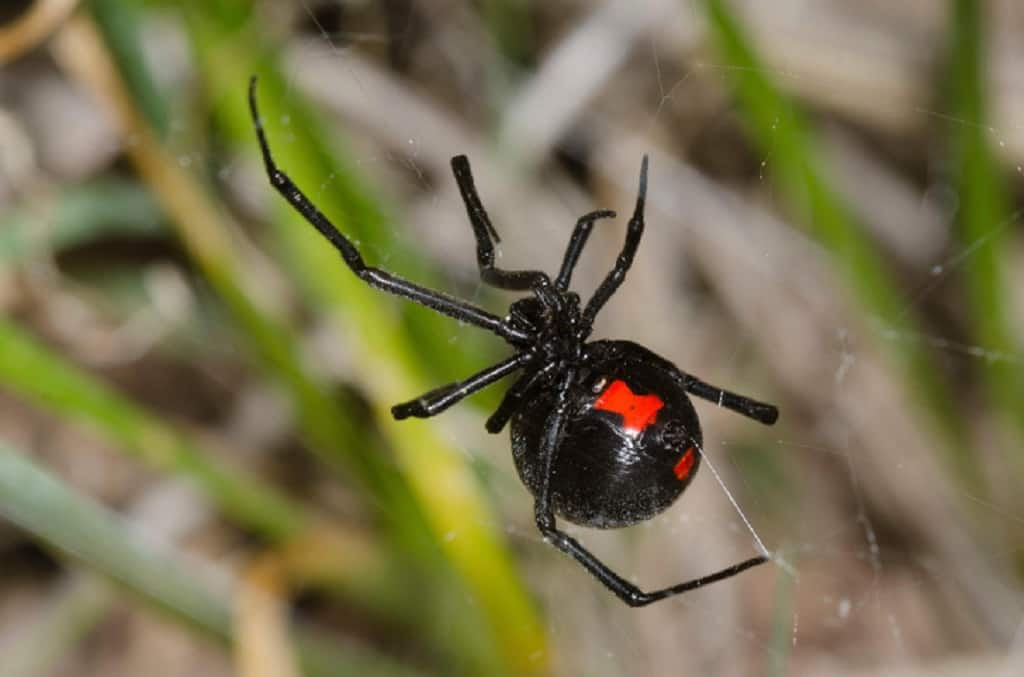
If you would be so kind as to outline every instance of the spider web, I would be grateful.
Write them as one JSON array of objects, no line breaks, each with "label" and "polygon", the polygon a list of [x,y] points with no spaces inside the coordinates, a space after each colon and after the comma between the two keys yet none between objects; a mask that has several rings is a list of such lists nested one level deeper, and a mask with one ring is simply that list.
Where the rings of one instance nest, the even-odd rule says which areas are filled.
[{"label": "spider web", "polygon": [[[322,141],[343,148],[395,217],[394,242],[356,242],[367,261],[496,311],[516,297],[480,285],[471,233],[447,163],[456,152],[470,156],[481,197],[503,239],[497,251],[501,266],[555,271],[575,219],[594,208],[615,208],[620,217],[598,222],[572,283],[585,299],[613,264],[635,196],[641,156],[650,154],[647,231],[628,279],[597,320],[594,337],[634,340],[712,384],[779,405],[780,421],[771,429],[698,399],[705,467],[673,508],[644,524],[610,532],[560,525],[623,577],[648,591],[704,575],[763,552],[772,560],[732,578],[640,610],[628,609],[571,560],[544,543],[534,524],[532,498],[515,475],[506,434],[487,436],[482,422],[498,398],[488,392],[436,418],[437,431],[473,465],[548,625],[558,675],[1019,675],[1024,665],[1024,604],[1019,581],[1024,514],[1021,411],[1013,386],[1023,381],[1024,289],[1021,196],[1024,174],[1024,61],[1019,33],[1024,11],[1015,0],[987,3],[988,123],[953,115],[943,105],[950,3],[819,0],[728,0],[765,64],[763,74],[796,100],[814,132],[813,152],[892,282],[884,292],[897,310],[888,321],[867,310],[838,255],[820,241],[778,179],[786,167],[788,129],[777,119],[767,142],[759,145],[728,82],[735,73],[709,38],[704,0],[574,3],[295,0],[255,4],[282,47],[288,85],[284,99],[308,99],[339,132]],[[50,259],[0,291],[0,300],[60,338],[74,358],[100,370],[142,364],[168,415],[189,418],[202,385],[160,366],[156,348],[175,329],[203,323],[185,265],[171,256],[150,267],[147,252],[132,252],[146,308],[115,303],[108,289]],[[12,63],[0,121],[0,202],[8,203],[43,174],[67,183],[118,174],[119,133],[46,57]],[[267,194],[265,178],[250,156],[233,163],[195,140],[207,137],[207,114],[186,111],[195,80],[183,19],[169,3],[146,3],[145,57],[166,91],[176,91],[167,138],[181,168],[205,182],[210,163],[241,208]],[[1010,193],[989,227],[964,236],[951,144],[965,129],[982,131]],[[263,383],[244,386],[223,434],[246,449],[278,449],[293,435],[287,403]],[[344,384],[359,383],[359,354],[343,327],[314,322],[310,342],[316,367]],[[505,356],[507,348],[475,328],[451,321],[437,341],[479,369]],[[901,364],[925,356],[962,435],[951,443]],[[286,307],[294,294],[273,250],[245,246],[259,292]],[[991,260],[1001,281],[994,317],[973,305],[972,277]],[[30,448],[43,425],[14,406],[0,418]],[[123,473],[88,472],[90,494],[118,497]],[[83,454],[92,444],[75,439],[69,467],[106,469],[117,461]],[[327,172],[303,188],[319,204],[339,189],[339,178]],[[275,147],[286,147],[294,120],[287,114],[270,121]],[[233,349],[202,345],[202,358],[234,364]],[[981,340],[987,322],[1006,325],[1009,342]],[[218,397],[239,378],[208,368]],[[49,211],[60,184],[26,200]],[[94,251],[71,251],[68,260],[106,261]],[[115,198],[126,213],[158,213]],[[438,384],[467,374],[439,374]],[[242,83],[221,96],[239,97]]]},{"label": "spider web", "polygon": [[[365,137],[356,142],[357,159],[386,185],[398,186],[403,242],[453,273],[448,282],[461,296],[495,308],[506,302],[475,282],[472,239],[445,162],[460,151],[471,157],[481,195],[503,239],[497,254],[503,267],[554,270],[575,217],[605,205],[629,213],[641,154],[652,154],[646,237],[626,283],[597,322],[595,336],[635,340],[712,383],[781,404],[779,426],[766,429],[698,402],[708,448],[700,449],[707,467],[676,506],[648,524],[613,533],[564,527],[619,572],[646,590],[728,566],[753,548],[772,557],[764,567],[640,612],[626,609],[570,561],[544,545],[532,524],[531,502],[508,459],[507,440],[482,435],[479,412],[452,411],[439,423],[448,439],[482,465],[529,582],[545,605],[565,674],[678,674],[680,655],[699,674],[886,674],[897,665],[915,674],[1017,673],[1024,633],[1018,594],[1006,570],[1018,549],[1004,532],[1024,523],[1023,508],[1001,480],[997,449],[1020,450],[1011,425],[972,402],[983,397],[977,374],[994,366],[1016,370],[1024,357],[1018,350],[973,343],[960,311],[964,270],[993,239],[1011,243],[1022,222],[1017,211],[967,243],[952,239],[956,197],[946,173],[915,176],[886,140],[915,129],[974,124],[930,107],[906,103],[915,55],[942,45],[938,18],[930,12],[913,45],[899,44],[896,31],[871,21],[913,24],[914,12],[874,4],[860,14],[829,1],[773,3],[773,16],[738,2],[772,63],[766,75],[822,112],[821,143],[837,184],[883,254],[903,275],[902,318],[925,318],[898,329],[861,310],[834,260],[793,220],[774,178],[778,148],[753,149],[724,84],[728,68],[703,48],[703,12],[694,4],[651,1],[631,6],[614,2],[541,13],[553,32],[535,64],[508,66],[481,15],[464,6],[426,19],[409,6],[401,36],[375,26],[372,16],[339,33],[318,21],[317,5],[300,3],[315,29],[291,46],[293,84]],[[972,374],[972,399],[955,393],[995,491],[983,495],[961,484],[891,356],[907,346],[931,354],[944,374]],[[573,283],[585,297],[609,267],[621,240],[622,217],[597,228]],[[895,88],[905,96],[852,102],[841,67],[817,56],[874,65],[877,86]],[[373,50],[399,39],[415,43],[420,60],[401,75],[389,74]],[[1011,158],[1023,157],[1021,121],[986,128],[993,145]],[[450,343],[466,343],[477,330],[452,323]],[[971,531],[990,523],[1001,525],[981,540]],[[365,253],[385,266],[388,252]],[[815,28],[836,41],[824,46]],[[1010,299],[1020,323],[1020,297]],[[1019,158],[1010,171],[1024,175]],[[571,178],[583,166],[585,181]]]}]

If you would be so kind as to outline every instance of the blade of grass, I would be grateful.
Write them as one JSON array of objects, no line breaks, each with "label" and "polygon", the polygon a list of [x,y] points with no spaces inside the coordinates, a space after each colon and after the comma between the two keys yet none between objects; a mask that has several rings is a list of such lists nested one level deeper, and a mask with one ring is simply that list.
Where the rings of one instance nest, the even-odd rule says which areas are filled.
[{"label": "blade of grass", "polygon": [[[98,101],[106,106],[110,117],[119,124],[125,137],[134,139],[128,148],[130,157],[176,227],[187,251],[228,308],[242,331],[246,344],[252,348],[270,373],[287,387],[298,407],[303,429],[317,441],[316,448],[331,449],[337,454],[344,454],[360,437],[349,417],[338,411],[334,404],[297,361],[298,349],[285,327],[275,322],[256,305],[241,284],[240,264],[228,234],[227,218],[210,200],[202,187],[181,170],[138,113],[94,27],[83,15],[72,20],[58,35],[54,42],[55,54],[66,70],[97,95]],[[364,482],[382,484],[387,482],[388,472],[369,457],[348,453],[346,465],[357,468],[357,478]],[[345,465],[334,456],[330,461],[341,470]]]},{"label": "blade of grass", "polygon": [[[133,529],[132,525],[105,507],[67,488],[61,481],[29,462],[22,454],[0,440],[0,515],[61,554],[81,562],[176,618],[222,642],[232,640],[232,607],[227,586],[212,583],[209,575],[173,549]],[[306,675],[363,675],[398,676],[420,674],[362,646],[346,642],[344,650],[326,644],[323,639],[307,635],[299,644]]]},{"label": "blade of grass", "polygon": [[[952,119],[948,127],[950,151],[958,192],[957,235],[965,251],[971,252],[961,263],[973,339],[991,355],[1018,354],[1019,346],[1008,321],[1006,272],[1010,264],[1007,258],[1012,249],[1006,245],[1010,231],[1008,227],[1015,219],[1010,213],[1004,181],[993,154],[990,138],[984,64],[985,4],[967,0],[952,0],[950,10],[949,103]],[[1012,363],[994,359],[978,361],[992,401],[1001,409],[1020,435],[1024,435],[1024,372]],[[1018,472],[1024,472],[1024,459],[1017,455]]]},{"label": "blade of grass", "polygon": [[[378,291],[370,289],[342,265],[334,251],[294,213],[279,205],[279,216],[275,225],[290,268],[322,308],[359,332],[355,340],[361,384],[370,395],[378,420],[431,524],[435,537],[479,598],[516,674],[543,669],[545,651],[541,628],[508,557],[494,533],[494,524],[471,469],[460,453],[445,444],[428,421],[393,421],[388,406],[429,389],[417,363],[437,357],[417,350],[404,329],[394,323],[389,314],[390,300],[382,300]],[[315,185],[315,176],[333,176],[332,188],[351,180],[350,187],[321,195],[320,208],[331,214],[342,229],[357,221],[365,228],[372,215],[339,198],[361,183],[353,172],[326,157],[317,163],[317,130],[323,129],[307,111],[301,111],[301,100],[293,93],[287,103],[293,129],[290,143],[282,149],[280,160],[300,185]],[[242,142],[252,134],[243,100],[221,106]],[[261,86],[271,92],[282,86],[275,73],[261,70]],[[452,331],[451,322],[435,322],[437,335],[448,335]],[[263,97],[272,118],[277,120],[275,98]],[[215,68],[225,69],[227,61],[221,51]],[[363,188],[363,196],[373,192]]]},{"label": "blade of grass", "polygon": [[400,591],[385,579],[395,565],[381,552],[354,560],[350,550],[368,551],[362,539],[333,526],[320,524],[301,505],[236,468],[217,463],[218,452],[116,393],[113,389],[46,348],[8,320],[0,317],[0,385],[31,403],[67,421],[79,423],[103,435],[121,450],[134,455],[158,471],[173,472],[193,481],[203,494],[228,516],[276,544],[303,544],[316,535],[320,542],[343,544],[321,551],[325,571],[313,583],[402,624],[409,622]]},{"label": "blade of grass", "polygon": [[110,388],[43,347],[9,321],[0,317],[0,384],[35,404],[67,420],[81,422],[102,433],[123,449],[137,455],[154,468],[178,472],[194,480],[207,496],[233,518],[271,539],[278,540],[297,534],[309,521],[301,507],[254,479],[215,463],[216,453],[204,448],[116,393]]},{"label": "blade of grass", "polygon": [[29,533],[35,538],[66,555],[85,562],[110,578],[134,590],[141,591],[152,602],[179,615],[191,625],[216,636],[228,637],[230,625],[230,614],[223,604],[216,603],[225,598],[225,592],[212,589],[198,577],[184,574],[190,567],[181,564],[176,556],[144,542],[141,534],[133,534],[127,526],[119,524],[117,517],[104,508],[72,492],[59,481],[27,461],[25,457],[0,441],[0,515]]},{"label": "blade of grass", "polygon": [[136,104],[152,127],[162,139],[166,136],[170,123],[170,107],[160,93],[156,84],[149,76],[146,66],[145,54],[138,38],[142,8],[136,3],[120,3],[116,12],[92,12],[107,41],[107,47],[112,52],[117,63],[121,65],[121,74],[128,84]]},{"label": "blade of grass", "polygon": [[[66,69],[98,92],[133,143],[128,150],[146,181],[151,184],[182,233],[186,246],[264,358],[297,399],[312,446],[339,467],[348,467],[366,488],[386,518],[386,524],[403,548],[416,554],[407,560],[411,568],[433,562],[432,550],[439,545],[450,553],[458,571],[474,573],[468,578],[491,618],[489,640],[506,647],[505,662],[528,661],[532,666],[543,665],[543,634],[505,553],[477,517],[483,504],[472,490],[472,478],[453,453],[445,461],[425,465],[419,453],[423,439],[411,440],[412,425],[403,429],[403,457],[419,487],[428,489],[434,504],[418,501],[384,456],[364,451],[373,445],[359,443],[344,427],[349,413],[339,408],[305,375],[290,349],[288,335],[264,319],[235,282],[240,268],[224,238],[226,218],[167,155],[135,111],[91,27],[82,18],[66,29],[57,43],[57,51]],[[455,618],[460,628],[454,639],[463,650],[475,643],[488,626],[473,621],[474,607],[464,605]],[[482,645],[470,651],[495,669],[494,659],[486,659]],[[425,467],[445,481],[428,486]],[[421,506],[430,509],[437,504],[445,505],[445,512],[421,513]],[[115,4],[99,2],[95,5],[117,8]],[[434,543],[423,539],[432,532]],[[423,518],[433,529],[423,529]],[[439,573],[436,561],[429,569]]]},{"label": "blade of grass", "polygon": [[[472,472],[460,454],[443,443],[428,421],[393,421],[387,406],[429,389],[419,378],[424,360],[436,360],[457,351],[427,352],[430,347],[418,346],[393,319],[393,302],[365,285],[339,262],[337,254],[299,217],[278,200],[279,218],[273,223],[290,267],[313,300],[358,332],[359,375],[385,433],[431,525],[433,534],[478,598],[515,674],[546,670],[546,648],[541,626],[494,528]],[[340,143],[337,133],[326,128],[296,92],[289,90],[270,59],[256,60],[265,42],[254,30],[241,30],[210,10],[208,4],[190,3],[188,16],[217,118],[230,137],[254,153],[254,136],[244,94],[249,74],[260,73],[260,99],[269,133],[288,140],[274,145],[278,161],[300,186],[317,186],[330,176],[330,189],[314,193],[321,209],[328,213],[343,231],[359,238],[362,249],[376,251],[375,242],[394,239],[395,229],[379,199],[351,167],[329,148]],[[434,336],[448,336],[453,328],[450,320],[431,318]],[[279,120],[288,119],[287,135],[280,133]]]},{"label": "blade of grass", "polygon": [[[240,265],[227,234],[230,230],[226,217],[191,178],[185,174],[158,141],[133,106],[129,95],[117,78],[117,73],[94,28],[83,15],[72,20],[54,39],[55,54],[68,71],[98,94],[99,101],[107,105],[112,119],[118,121],[126,137],[133,139],[129,152],[143,178],[152,187],[159,202],[177,227],[186,249],[229,309],[242,330],[244,343],[253,349],[269,373],[283,385],[297,404],[302,430],[309,438],[313,449],[319,451],[332,466],[368,486],[377,498],[398,504],[410,502],[401,480],[379,455],[355,453],[366,441],[351,419],[307,372],[299,362],[296,342],[284,326],[275,322],[255,305],[240,284]],[[415,529],[405,529],[408,542],[415,543],[419,537]]]},{"label": "blade of grass", "polygon": [[982,480],[970,452],[962,422],[953,405],[954,399],[941,379],[925,346],[902,338],[908,336],[918,336],[912,314],[875,247],[827,179],[816,151],[816,141],[794,103],[784,96],[768,75],[769,71],[756,53],[748,37],[724,0],[704,0],[712,38],[726,66],[727,77],[740,104],[740,111],[762,153],[769,158],[770,174],[793,212],[830,253],[866,313],[876,319],[882,337],[893,336],[897,339],[889,342],[891,353],[906,376],[906,381],[944,437],[948,461],[956,474],[974,490],[980,490]]},{"label": "blade of grass", "polygon": [[[361,452],[374,446],[355,425],[351,412],[338,404],[298,361],[301,352],[288,329],[265,314],[241,285],[244,275],[228,235],[233,229],[227,216],[163,148],[134,106],[94,26],[82,15],[68,23],[54,41],[56,55],[68,72],[94,91],[121,127],[124,136],[133,140],[128,153],[177,229],[187,251],[233,315],[242,332],[241,341],[252,348],[271,376],[284,386],[297,404],[301,428],[312,448],[335,469],[362,484],[380,504],[403,507],[402,514],[413,515],[417,512],[403,480],[383,455]],[[421,533],[414,524],[399,521],[392,524],[409,544],[423,543]],[[116,10],[117,5],[96,1],[93,6]]]}]

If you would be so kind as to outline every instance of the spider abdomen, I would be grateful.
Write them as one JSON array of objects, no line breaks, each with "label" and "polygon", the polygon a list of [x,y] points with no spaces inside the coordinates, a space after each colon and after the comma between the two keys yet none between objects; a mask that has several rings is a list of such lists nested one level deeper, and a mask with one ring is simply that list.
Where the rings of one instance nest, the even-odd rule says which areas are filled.
[{"label": "spider abdomen", "polygon": [[[701,433],[697,416],[683,387],[684,377],[671,363],[635,343],[623,341],[599,341],[587,345],[585,362],[570,387],[566,421],[554,455],[549,487],[555,512],[579,525],[602,528],[619,528],[649,519],[672,505],[691,480],[698,467]],[[512,444],[514,460],[521,479],[536,497],[542,487],[539,449],[557,395],[543,391],[512,419]]]}]

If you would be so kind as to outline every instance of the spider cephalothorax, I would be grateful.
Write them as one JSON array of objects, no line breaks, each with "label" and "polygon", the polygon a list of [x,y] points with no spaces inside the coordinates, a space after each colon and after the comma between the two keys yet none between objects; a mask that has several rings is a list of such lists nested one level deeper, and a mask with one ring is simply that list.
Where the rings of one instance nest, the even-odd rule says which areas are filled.
[{"label": "spider cephalothorax", "polygon": [[584,306],[570,287],[571,275],[596,220],[614,216],[608,209],[587,213],[576,222],[556,278],[535,270],[504,270],[494,266],[494,244],[500,240],[478,196],[466,156],[456,156],[450,162],[474,232],[481,281],[499,288],[533,294],[515,301],[504,318],[367,265],[351,241],[334,226],[274,162],[257,110],[254,77],[249,90],[250,107],[269,181],[288,202],[338,250],[348,267],[368,284],[496,334],[516,349],[512,356],[461,381],[440,387],[391,409],[395,419],[433,417],[473,393],[513,373],[520,373],[485,426],[490,433],[498,433],[511,421],[512,452],[519,475],[534,496],[536,523],[546,540],[571,556],[626,603],[637,607],[732,576],[767,560],[766,552],[706,576],[649,593],[622,579],[575,540],[556,527],[555,514],[575,523],[598,528],[617,528],[647,520],[670,506],[691,481],[701,461],[702,437],[697,415],[688,395],[701,397],[766,424],[775,423],[777,408],[707,384],[639,345],[625,341],[587,341],[596,315],[621,285],[632,263],[643,233],[648,161],[643,157],[637,200],[617,262]]}]

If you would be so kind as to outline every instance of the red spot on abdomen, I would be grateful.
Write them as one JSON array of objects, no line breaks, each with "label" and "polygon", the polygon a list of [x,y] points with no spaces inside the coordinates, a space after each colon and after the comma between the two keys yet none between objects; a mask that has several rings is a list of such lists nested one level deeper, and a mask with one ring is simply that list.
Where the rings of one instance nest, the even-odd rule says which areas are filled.
[{"label": "red spot on abdomen", "polygon": [[623,380],[614,380],[605,390],[594,404],[594,408],[617,413],[623,416],[623,426],[630,435],[637,435],[655,420],[657,412],[664,406],[664,402],[656,395],[635,395]]},{"label": "red spot on abdomen", "polygon": [[694,462],[694,448],[689,446],[674,467],[673,470],[677,478],[681,481],[685,479],[691,472]]}]

